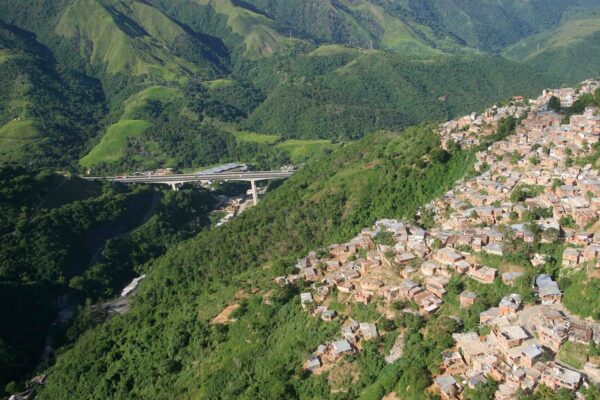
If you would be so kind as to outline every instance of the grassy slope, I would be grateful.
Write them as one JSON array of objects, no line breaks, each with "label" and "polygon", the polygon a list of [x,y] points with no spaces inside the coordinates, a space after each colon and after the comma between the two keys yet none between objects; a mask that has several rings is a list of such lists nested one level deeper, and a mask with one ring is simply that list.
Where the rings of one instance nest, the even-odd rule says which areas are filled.
[{"label": "grassy slope", "polygon": [[291,139],[283,141],[276,135],[261,134],[253,132],[242,131],[233,133],[237,141],[244,142],[266,144],[274,145],[286,153],[292,163],[297,164],[301,163],[321,153],[326,150],[333,150],[338,146],[329,140],[320,139],[312,140],[307,140]]},{"label": "grassy slope", "polygon": [[580,19],[568,20],[557,28],[528,38],[513,45],[505,50],[504,55],[509,58],[519,61],[524,61],[533,65],[550,69],[556,75],[567,81],[580,80],[600,75],[600,67],[596,61],[600,55],[600,14],[591,14],[590,16]]},{"label": "grassy slope", "polygon": [[404,21],[389,14],[381,6],[368,2],[360,2],[346,1],[345,4],[351,10],[364,14],[363,18],[367,18],[375,21],[381,31],[377,33],[378,38],[377,43],[380,48],[397,50],[417,56],[425,57],[429,57],[436,54],[441,54],[441,51],[434,49],[415,33],[411,27]]},{"label": "grassy slope", "polygon": [[29,144],[35,143],[40,137],[39,133],[32,120],[26,119],[24,120],[13,120],[0,127],[0,157],[1,157],[7,160],[14,159],[19,159],[25,155],[23,147]]},{"label": "grassy slope", "polygon": [[[123,102],[123,113],[119,121],[109,126],[99,143],[92,148],[89,153],[80,160],[80,165],[84,167],[88,168],[101,163],[115,163],[121,160],[125,154],[125,149],[128,139],[138,137],[144,134],[152,125],[150,121],[136,119],[135,112],[143,107],[150,101],[157,101],[163,104],[170,102],[177,98],[181,97],[182,93],[179,89],[159,86],[152,86],[131,96]],[[156,146],[152,143],[146,143],[150,146]]]},{"label": "grassy slope", "polygon": [[218,79],[206,82],[205,83],[206,87],[210,90],[214,90],[219,89],[226,87],[228,87],[234,84],[234,81],[233,81],[229,79]]},{"label": "grassy slope", "polygon": [[115,162],[120,160],[124,155],[124,149],[128,138],[139,137],[152,125],[149,122],[141,120],[131,120],[123,119],[107,128],[106,134],[102,138],[99,144],[92,149],[87,155],[80,160],[80,164],[84,167],[89,167],[102,162]]},{"label": "grassy slope", "polygon": [[138,109],[146,105],[148,101],[157,101],[161,103],[167,103],[182,96],[181,91],[176,88],[159,86],[152,86],[137,93],[129,97],[123,104],[124,111],[123,118],[128,118]]},{"label": "grassy slope", "polygon": [[278,144],[277,147],[285,151],[289,156],[292,163],[297,164],[305,161],[314,156],[319,154],[325,150],[332,150],[337,146],[329,140],[302,140],[290,139]]},{"label": "grassy slope", "polygon": [[279,138],[275,135],[271,135],[261,134],[253,132],[243,131],[245,132],[235,132],[234,135],[238,141],[248,142],[255,143],[260,143],[271,144],[275,143]]},{"label": "grassy slope", "polygon": [[232,32],[239,35],[243,38],[245,49],[245,55],[251,58],[255,58],[271,54],[283,45],[290,44],[298,40],[289,38],[280,33],[281,28],[278,24],[266,17],[251,10],[235,4],[233,0],[196,0],[199,4],[210,6],[219,14],[227,16],[227,23]]},{"label": "grassy slope", "polygon": [[148,75],[167,81],[178,81],[191,74],[199,72],[210,72],[210,66],[196,64],[177,55],[173,47],[175,41],[182,39],[189,39],[187,32],[179,25],[156,9],[144,3],[133,0],[106,0],[102,1],[76,0],[64,12],[56,28],[56,33],[65,38],[78,40],[81,56],[89,59],[92,64],[104,66],[109,74],[124,73],[131,74],[135,76]]},{"label": "grassy slope", "polygon": [[0,49],[0,63],[3,63],[11,59],[13,56],[9,50],[7,49]]}]

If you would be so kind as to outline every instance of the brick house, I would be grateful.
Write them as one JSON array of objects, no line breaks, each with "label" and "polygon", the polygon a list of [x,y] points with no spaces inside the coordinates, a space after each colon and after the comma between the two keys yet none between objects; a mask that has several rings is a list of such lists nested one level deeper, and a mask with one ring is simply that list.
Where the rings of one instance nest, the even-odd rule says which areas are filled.
[{"label": "brick house", "polygon": [[555,363],[549,363],[546,369],[542,373],[541,382],[553,390],[564,388],[573,391],[577,390],[581,383],[582,378],[580,373],[566,368]]},{"label": "brick house", "polygon": [[497,274],[497,270],[493,268],[485,266],[475,267],[470,270],[468,274],[470,276],[474,279],[480,282],[485,284],[489,284],[493,283],[495,278]]},{"label": "brick house", "polygon": [[473,292],[469,291],[464,291],[459,295],[459,299],[460,307],[463,308],[468,308],[472,306],[475,302],[477,297],[477,294]]}]

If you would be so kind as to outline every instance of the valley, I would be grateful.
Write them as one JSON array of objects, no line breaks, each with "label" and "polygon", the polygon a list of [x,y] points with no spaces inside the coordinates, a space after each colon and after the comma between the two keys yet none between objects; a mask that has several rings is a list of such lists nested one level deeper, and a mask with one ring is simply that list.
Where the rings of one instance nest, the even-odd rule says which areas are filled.
[{"label": "valley", "polygon": [[599,399],[598,219],[599,41],[600,2],[596,0],[31,0],[22,5],[0,0],[0,320],[0,399],[26,399],[407,399],[505,400]]}]

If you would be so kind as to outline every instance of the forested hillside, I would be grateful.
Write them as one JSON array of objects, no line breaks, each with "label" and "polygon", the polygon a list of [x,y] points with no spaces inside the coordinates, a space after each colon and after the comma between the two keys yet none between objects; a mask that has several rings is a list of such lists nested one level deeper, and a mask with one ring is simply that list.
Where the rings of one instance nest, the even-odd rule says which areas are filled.
[{"label": "forested hillside", "polygon": [[0,384],[2,388],[10,381],[21,379],[39,364],[45,346],[51,343],[55,348],[78,336],[74,331],[67,332],[69,319],[59,323],[59,312],[67,316],[88,301],[95,302],[112,297],[133,277],[146,271],[145,262],[162,254],[167,248],[199,231],[208,223],[207,213],[216,201],[208,192],[193,190],[159,192],[147,187],[140,187],[130,190],[125,187],[113,187],[66,177],[43,171],[30,172],[22,168],[2,166],[0,171],[0,312],[3,322],[0,332]]},{"label": "forested hillside", "polygon": [[510,46],[504,51],[505,57],[518,61],[525,61],[529,64],[541,68],[548,68],[554,75],[563,79],[562,83],[594,77],[598,75],[595,61],[600,57],[600,12],[590,12],[577,17],[569,18],[552,30],[529,37]]},{"label": "forested hillside", "polygon": [[427,54],[426,47],[452,50],[473,48],[488,51],[496,51],[527,36],[544,31],[559,24],[564,15],[598,8],[600,4],[595,0],[559,1],[540,0],[530,1],[506,0],[502,1],[484,0],[457,1],[453,0],[422,0],[342,1],[258,0],[250,0],[249,3],[273,17],[319,41],[339,43],[363,47],[396,48],[406,51],[419,52]]},{"label": "forested hillside", "polygon": [[498,57],[466,56],[441,56],[429,61],[410,60],[401,55],[375,51],[356,50],[338,46],[323,46],[305,55],[270,59],[251,69],[248,74],[252,83],[270,94],[241,124],[248,129],[287,137],[356,139],[377,129],[401,129],[425,121],[443,121],[471,110],[479,109],[481,105],[510,97],[514,92],[532,96],[539,85],[547,85],[552,82],[548,77],[534,69]]},{"label": "forested hillside", "polygon": [[[227,1],[198,0],[170,1],[105,0],[31,1],[27,7],[15,7],[10,0],[0,1],[2,82],[0,139],[4,144],[0,156],[5,160],[57,166],[83,172],[112,173],[166,167],[182,169],[229,161],[242,161],[261,167],[277,167],[296,155],[282,142],[288,139],[355,139],[380,129],[401,129],[422,121],[443,120],[515,94],[530,95],[547,86],[557,85],[598,73],[588,53],[594,50],[596,15],[589,11],[600,7],[595,0],[514,2],[463,2],[391,0],[282,2],[277,0]],[[280,141],[269,144],[238,140],[242,131],[275,135]],[[544,39],[550,36],[567,37],[558,44]],[[512,61],[493,55],[512,45],[505,53]]]},{"label": "forested hillside", "polygon": [[56,62],[49,49],[37,41],[34,34],[0,22],[0,106],[0,157],[4,160],[18,160],[35,165],[64,164],[78,158],[80,149],[86,141],[94,137],[98,128],[97,124],[105,112],[104,95],[99,82],[80,73],[66,70]]},{"label": "forested hillside", "polygon": [[[0,321],[0,394],[16,391],[23,380],[41,371],[50,375],[40,399],[287,398],[357,398],[376,382],[402,386],[417,399],[423,398],[428,374],[451,330],[446,319],[424,328],[423,321],[393,321],[409,325],[416,345],[401,371],[385,367],[369,348],[358,356],[359,379],[349,392],[331,392],[327,377],[308,377],[299,368],[307,350],[332,333],[301,312],[295,291],[276,287],[270,279],[289,270],[296,255],[349,237],[381,216],[413,219],[420,206],[445,191],[469,170],[474,161],[472,152],[455,148],[449,153],[441,149],[431,124],[487,107],[515,95],[531,96],[545,89],[600,75],[598,41],[600,0],[29,0],[18,4],[13,0],[0,0]],[[293,162],[301,169],[285,183],[272,185],[264,201],[219,229],[207,229],[207,212],[216,201],[208,191],[185,188],[178,192],[86,182],[73,176],[129,173],[166,167],[185,172],[230,161],[244,162],[257,169],[276,169]],[[143,273],[149,273],[129,313],[107,320],[99,305],[116,295],[126,282]],[[210,323],[234,299],[242,305],[232,316],[239,323],[229,326]],[[424,340],[422,329],[442,332],[439,339]],[[61,322],[60,316],[73,312],[76,318]],[[356,309],[357,315],[369,316],[369,309]]]},{"label": "forested hillside", "polygon": [[[57,399],[67,390],[75,397],[92,399],[141,397],[151,399],[167,397],[209,399],[337,398],[329,390],[323,378],[308,378],[298,370],[306,350],[331,334],[326,325],[317,323],[303,314],[294,292],[276,287],[270,279],[290,269],[296,256],[311,249],[353,236],[364,226],[383,216],[412,218],[419,206],[447,189],[470,168],[474,159],[471,153],[458,150],[447,157],[433,157],[440,152],[438,138],[429,127],[410,128],[401,134],[378,132],[313,162],[269,195],[260,204],[221,228],[202,233],[154,263],[131,312],[89,332],[69,351],[58,359],[57,365],[50,371],[48,384],[38,397],[42,399]],[[237,322],[232,326],[211,325],[210,320],[233,299],[240,288],[245,290],[259,289],[235,315]],[[365,375],[346,398],[355,398],[383,366],[374,364],[364,355]]]}]

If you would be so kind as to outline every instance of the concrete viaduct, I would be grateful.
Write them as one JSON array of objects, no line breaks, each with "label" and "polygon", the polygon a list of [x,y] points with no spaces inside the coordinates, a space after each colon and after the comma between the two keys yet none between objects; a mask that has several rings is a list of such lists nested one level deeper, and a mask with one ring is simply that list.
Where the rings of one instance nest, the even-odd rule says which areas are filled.
[{"label": "concrete viaduct", "polygon": [[186,174],[178,174],[162,176],[122,176],[100,177],[83,177],[87,180],[104,180],[112,182],[129,183],[166,184],[171,186],[175,190],[183,184],[188,182],[211,181],[248,181],[251,183],[253,199],[255,206],[258,202],[258,197],[256,185],[257,181],[277,179],[286,179],[293,175],[294,171],[283,170],[281,171],[257,171],[229,172]]}]

